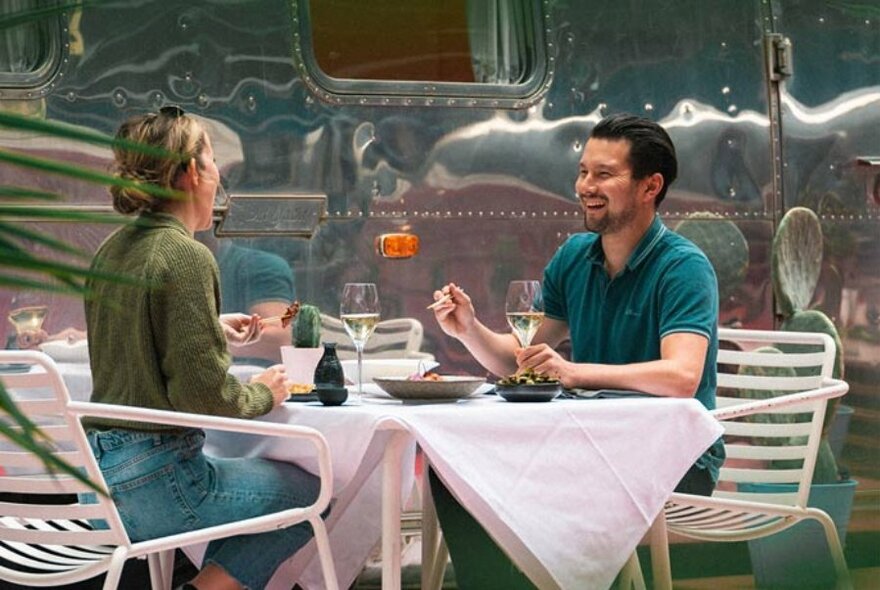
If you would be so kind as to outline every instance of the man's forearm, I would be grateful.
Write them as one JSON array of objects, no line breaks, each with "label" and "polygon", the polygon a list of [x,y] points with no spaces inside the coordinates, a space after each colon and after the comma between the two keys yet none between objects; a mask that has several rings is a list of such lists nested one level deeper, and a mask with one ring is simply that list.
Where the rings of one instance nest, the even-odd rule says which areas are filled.
[{"label": "man's forearm", "polygon": [[494,332],[476,320],[474,326],[470,333],[459,339],[479,363],[489,371],[500,377],[514,373],[517,368],[513,349],[517,346],[515,338],[511,333],[500,334]]}]

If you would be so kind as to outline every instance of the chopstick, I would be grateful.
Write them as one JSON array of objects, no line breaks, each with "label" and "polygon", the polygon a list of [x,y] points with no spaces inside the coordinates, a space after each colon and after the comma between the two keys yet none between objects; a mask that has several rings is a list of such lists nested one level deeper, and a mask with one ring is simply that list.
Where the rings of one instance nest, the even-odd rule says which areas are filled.
[{"label": "chopstick", "polygon": [[446,294],[425,308],[429,310],[433,310],[445,303],[446,303],[452,299],[451,295]]},{"label": "chopstick", "polygon": [[283,320],[284,316],[285,315],[278,315],[276,316],[272,316],[267,318],[263,318],[260,320],[260,324],[263,325],[269,323],[275,322],[276,321]]}]

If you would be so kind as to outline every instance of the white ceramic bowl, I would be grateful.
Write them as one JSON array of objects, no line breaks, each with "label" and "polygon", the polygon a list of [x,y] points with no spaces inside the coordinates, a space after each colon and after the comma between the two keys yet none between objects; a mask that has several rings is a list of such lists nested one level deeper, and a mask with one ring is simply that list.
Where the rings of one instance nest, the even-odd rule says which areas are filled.
[{"label": "white ceramic bowl", "polygon": [[[378,377],[406,378],[420,371],[425,372],[433,369],[439,365],[436,361],[427,361],[423,359],[363,359],[363,383],[372,383]],[[344,360],[341,361],[347,382],[357,383],[357,360]]]}]

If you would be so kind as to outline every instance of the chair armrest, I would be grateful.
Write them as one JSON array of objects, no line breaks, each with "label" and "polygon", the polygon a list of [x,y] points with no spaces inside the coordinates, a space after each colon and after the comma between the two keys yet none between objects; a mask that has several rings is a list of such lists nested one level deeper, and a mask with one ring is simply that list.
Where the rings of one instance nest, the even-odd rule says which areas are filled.
[{"label": "chair armrest", "polygon": [[79,419],[85,416],[195,428],[290,438],[307,439],[316,449],[318,454],[319,476],[321,483],[321,490],[315,504],[323,511],[329,504],[332,492],[333,477],[329,446],[322,433],[310,427],[188,413],[88,402],[71,402],[67,403],[67,410]]},{"label": "chair armrest", "polygon": [[753,401],[714,410],[710,413],[718,420],[728,420],[776,409],[840,397],[847,393],[849,385],[840,379],[824,379],[822,387],[810,390],[782,395],[776,397]]}]

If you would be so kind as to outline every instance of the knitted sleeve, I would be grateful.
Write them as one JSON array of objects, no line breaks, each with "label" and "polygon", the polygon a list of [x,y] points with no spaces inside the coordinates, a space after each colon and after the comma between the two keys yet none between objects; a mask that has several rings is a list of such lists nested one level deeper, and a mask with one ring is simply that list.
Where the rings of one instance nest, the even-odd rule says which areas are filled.
[{"label": "knitted sleeve", "polygon": [[172,406],[180,411],[235,417],[253,417],[267,413],[274,406],[270,389],[262,384],[244,385],[227,373],[230,363],[226,342],[218,318],[219,296],[219,275],[216,264],[209,250],[193,240],[181,239],[167,243],[159,254],[159,285],[150,292],[149,307],[158,360],[166,381],[167,395]]}]

